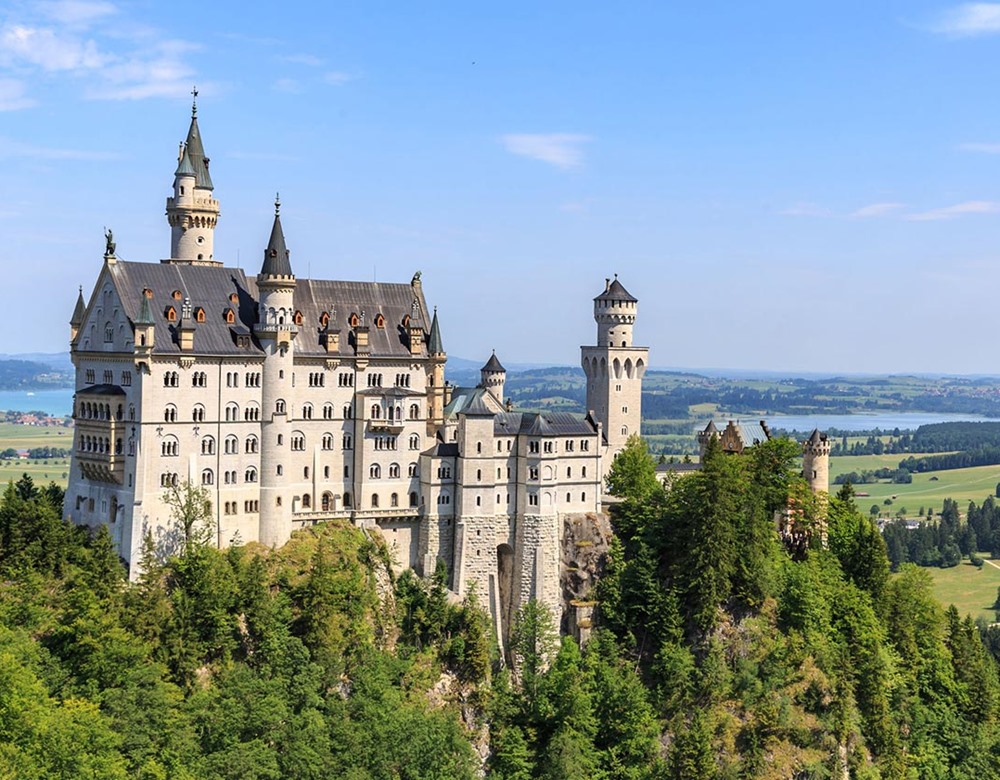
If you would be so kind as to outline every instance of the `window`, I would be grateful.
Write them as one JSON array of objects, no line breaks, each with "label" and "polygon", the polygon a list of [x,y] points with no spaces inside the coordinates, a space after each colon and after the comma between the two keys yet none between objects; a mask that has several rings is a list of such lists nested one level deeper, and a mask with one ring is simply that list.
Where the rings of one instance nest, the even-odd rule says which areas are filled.
[{"label": "window", "polygon": [[345,492],[343,495],[343,506],[346,508],[350,508],[352,505],[352,500],[350,492]]},{"label": "window", "polygon": [[131,386],[132,382],[132,373],[129,371],[121,371],[121,384],[124,386]]},{"label": "window", "polygon": [[302,494],[302,509],[309,509],[311,506],[311,498],[309,494]]},{"label": "window", "polygon": [[481,482],[482,480],[482,471],[481,469],[477,469],[476,476],[477,482]]},{"label": "window", "polygon": [[371,498],[371,508],[379,508],[379,498],[378,494],[373,494]]},{"label": "window", "polygon": [[400,478],[400,468],[398,463],[394,463],[389,466],[388,473],[389,478],[391,479]]},{"label": "window", "polygon": [[544,442],[544,453],[554,453],[554,442]]},{"label": "window", "polygon": [[293,432],[290,441],[291,449],[294,451],[305,451],[305,437],[303,433],[299,432]]},{"label": "window", "polygon": [[567,479],[572,477],[572,467],[567,467],[566,472]]},{"label": "window", "polygon": [[321,498],[321,511],[329,511],[332,507],[332,494],[326,491]]},{"label": "window", "polygon": [[167,436],[161,443],[161,455],[171,457],[178,456],[179,452],[179,443],[176,437],[172,436]]},{"label": "window", "polygon": [[179,387],[179,374],[175,371],[169,371],[164,373],[164,387]]},{"label": "window", "polygon": [[535,493],[530,493],[528,496],[528,504],[531,506],[538,506],[538,495]]},{"label": "window", "polygon": [[244,421],[259,421],[260,417],[260,407],[254,402],[250,402],[244,411]]},{"label": "window", "polygon": [[310,372],[308,378],[308,383],[310,387],[321,387],[325,386],[325,374],[322,372]]},{"label": "window", "polygon": [[350,466],[348,465],[344,465],[343,470],[343,475],[345,479],[350,477]]},{"label": "window", "polygon": [[589,451],[589,441],[587,440],[581,440],[580,445],[580,449],[584,452]]},{"label": "window", "polygon": [[539,452],[539,441],[530,441],[529,444],[529,453],[536,454]]},{"label": "window", "polygon": [[303,477],[304,479],[308,479],[310,475],[310,469],[307,465],[303,470]]},{"label": "window", "polygon": [[477,454],[481,453],[482,451],[482,444],[481,442],[477,442],[476,447]]},{"label": "window", "polygon": [[451,468],[448,466],[439,466],[437,470],[437,475],[438,479],[451,479]]},{"label": "window", "polygon": [[245,470],[245,482],[250,483],[257,483],[257,472],[256,468],[251,466]]},{"label": "window", "polygon": [[409,450],[419,450],[420,446],[420,438],[418,434],[412,434],[409,438]]},{"label": "window", "polygon": [[418,497],[416,492],[409,492],[409,507],[417,507]]},{"label": "window", "polygon": [[313,405],[308,403],[303,406],[302,415],[303,419],[308,420],[312,419],[313,415]]},{"label": "window", "polygon": [[286,405],[284,399],[279,399],[276,401],[275,410],[276,414],[286,414]]},{"label": "window", "polygon": [[324,466],[324,478],[329,479],[330,477],[330,467],[328,466]]},{"label": "window", "polygon": [[176,311],[173,306],[168,306],[165,311],[165,315],[168,322],[175,322],[177,318]]},{"label": "window", "polygon": [[377,464],[373,464],[370,468],[370,478],[375,479],[379,479],[381,476],[381,467]]},{"label": "window", "polygon": [[572,440],[568,440],[564,443],[565,451],[568,452],[574,452],[574,443]]},{"label": "window", "polygon": [[283,476],[283,466],[280,464],[276,466],[276,475],[279,476]]},{"label": "window", "polygon": [[176,422],[177,414],[176,407],[171,404],[165,407],[164,416],[164,422]]},{"label": "window", "polygon": [[408,467],[408,477],[418,477],[418,465],[415,463],[411,463]]},{"label": "window", "polygon": [[225,421],[230,422],[235,422],[239,421],[239,407],[236,403],[232,402],[226,405],[225,412]]},{"label": "window", "polygon": [[390,507],[394,508],[399,506],[398,495],[397,493],[392,493],[390,499]]},{"label": "window", "polygon": [[192,413],[192,420],[195,422],[204,422],[205,411],[204,407],[199,404],[193,408]]},{"label": "window", "polygon": [[323,407],[323,419],[329,420],[334,418],[334,406],[330,403],[326,403]]},{"label": "window", "polygon": [[95,381],[95,369],[86,369],[85,374],[85,381],[89,384],[93,384]]},{"label": "window", "polygon": [[581,469],[582,474],[580,475],[585,478],[587,475],[587,469],[584,465]]},{"label": "window", "polygon": [[343,408],[343,416],[344,420],[353,418],[353,409],[351,405],[345,405]]},{"label": "window", "polygon": [[379,419],[381,415],[381,410],[379,404],[373,404],[371,408],[371,419]]},{"label": "window", "polygon": [[192,387],[207,387],[207,374],[204,372],[194,372],[192,375]]},{"label": "window", "polygon": [[214,472],[210,469],[203,469],[201,476],[201,484],[206,486],[214,484]]},{"label": "window", "polygon": [[626,426],[622,426],[621,431],[621,435],[623,436],[627,436],[628,434],[628,427]]},{"label": "window", "polygon": [[258,453],[259,443],[257,437],[253,435],[247,437],[245,441],[245,451],[247,454]]},{"label": "window", "polygon": [[354,387],[354,375],[350,373],[340,373],[338,376],[338,385],[341,387]]},{"label": "window", "polygon": [[105,324],[105,328],[104,343],[112,343],[114,339],[114,329],[111,323],[109,322]]},{"label": "window", "polygon": [[333,445],[334,440],[332,434],[327,433],[322,436],[322,450],[333,450]]},{"label": "window", "polygon": [[529,480],[537,481],[539,478],[539,471],[537,467],[530,467],[529,470]]},{"label": "window", "polygon": [[195,321],[199,323],[205,323],[205,313],[203,307],[197,307],[194,312]]},{"label": "window", "polygon": [[342,438],[342,449],[347,450],[352,450],[352,438],[350,434],[344,434]]},{"label": "window", "polygon": [[201,451],[203,455],[211,455],[215,454],[215,441],[213,437],[209,436],[204,436],[201,441]]},{"label": "window", "polygon": [[234,311],[230,308],[226,308],[224,315],[224,318],[227,324],[234,324],[236,320],[236,316]]}]

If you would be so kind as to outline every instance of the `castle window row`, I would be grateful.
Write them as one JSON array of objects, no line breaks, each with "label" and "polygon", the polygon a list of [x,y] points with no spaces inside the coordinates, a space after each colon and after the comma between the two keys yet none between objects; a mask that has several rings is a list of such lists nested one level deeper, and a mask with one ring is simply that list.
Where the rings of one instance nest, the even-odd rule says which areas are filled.
[{"label": "castle window row", "polygon": [[121,380],[120,384],[123,386],[132,386],[132,375],[131,371],[121,371]]},{"label": "castle window row", "polygon": [[88,384],[94,384],[96,380],[95,379],[95,369],[85,369],[85,382]]},{"label": "castle window row", "polygon": [[341,387],[354,387],[354,373],[343,373],[343,372],[338,375],[338,385]]},{"label": "castle window row", "polygon": [[207,387],[208,381],[207,373],[202,371],[197,371],[192,374],[192,387]]},{"label": "castle window row", "polygon": [[409,388],[411,385],[411,375],[407,373],[397,374],[395,380],[395,385],[398,387],[402,387]]},{"label": "castle window row", "polygon": [[325,387],[325,374],[321,372],[310,372],[308,382],[310,387]]},{"label": "castle window row", "polygon": [[160,482],[161,487],[176,487],[179,483],[179,478],[177,473],[165,472],[161,473]]},{"label": "castle window row", "polygon": [[367,376],[367,387],[382,387],[383,383],[383,375],[380,373],[369,373]]},{"label": "castle window row", "polygon": [[[78,407],[78,418],[83,419],[112,420],[111,406],[108,404],[89,402],[81,402]],[[115,414],[115,419],[121,421],[123,416],[123,408],[121,404],[118,404]]]},{"label": "castle window row", "polygon": [[374,450],[388,450],[395,451],[397,448],[397,437],[393,436],[379,436],[374,439]]},{"label": "castle window row", "polygon": [[[79,440],[78,449],[83,452],[88,452],[100,454],[111,454],[111,443],[110,438],[105,437],[85,436],[81,436]],[[123,444],[122,439],[118,438],[115,442],[114,453],[118,455],[122,454]]]},{"label": "castle window row", "polygon": [[168,371],[164,373],[164,387],[179,387],[179,374],[175,371]]}]

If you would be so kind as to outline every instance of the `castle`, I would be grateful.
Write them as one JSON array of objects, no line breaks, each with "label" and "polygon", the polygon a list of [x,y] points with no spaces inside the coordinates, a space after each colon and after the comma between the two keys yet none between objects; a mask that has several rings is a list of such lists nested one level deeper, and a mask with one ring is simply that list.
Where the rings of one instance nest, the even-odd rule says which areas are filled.
[{"label": "castle", "polygon": [[598,343],[582,347],[589,415],[517,412],[504,398],[505,371],[495,353],[483,367],[477,388],[457,388],[445,383],[446,354],[437,312],[428,308],[419,272],[405,283],[351,282],[296,277],[276,202],[270,237],[256,277],[215,258],[214,232],[220,213],[194,107],[165,210],[171,232],[170,257],[157,263],[119,260],[109,231],[103,265],[90,296],[80,294],[71,322],[71,354],[76,370],[74,446],[65,509],[72,522],[92,527],[106,525],[134,577],[145,535],[168,550],[178,532],[166,496],[188,483],[205,488],[210,498],[212,539],[219,546],[252,541],[279,547],[298,529],[336,518],[382,531],[397,565],[429,576],[443,560],[454,592],[477,588],[494,618],[498,636],[505,637],[514,609],[534,597],[561,614],[560,541],[564,521],[599,513],[604,474],[630,434],[640,431],[642,381],[649,351],[632,343],[638,302],[615,277],[593,301]]}]

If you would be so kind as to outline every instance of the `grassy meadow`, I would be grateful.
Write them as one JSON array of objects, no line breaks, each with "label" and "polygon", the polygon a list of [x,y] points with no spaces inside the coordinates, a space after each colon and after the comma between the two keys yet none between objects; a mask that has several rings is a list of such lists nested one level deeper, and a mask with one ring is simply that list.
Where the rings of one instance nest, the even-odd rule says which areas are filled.
[{"label": "grassy meadow", "polygon": [[[946,606],[953,603],[962,615],[971,614],[973,618],[983,617],[991,623],[995,621],[995,612],[992,607],[997,596],[997,590],[1000,585],[1000,570],[988,562],[978,569],[966,560],[957,566],[945,569],[934,567],[926,568],[934,580],[934,592],[937,599]],[[989,561],[989,554],[982,552],[979,554]]]},{"label": "grassy meadow", "polygon": [[[38,447],[56,447],[69,450],[72,446],[73,428],[28,426],[9,423],[0,423],[0,450],[11,448],[20,450]],[[0,484],[4,485],[11,480],[17,480],[25,473],[29,474],[37,484],[46,484],[51,480],[64,487],[68,483],[69,457],[62,459],[51,459],[47,461],[25,460],[0,460]]]}]

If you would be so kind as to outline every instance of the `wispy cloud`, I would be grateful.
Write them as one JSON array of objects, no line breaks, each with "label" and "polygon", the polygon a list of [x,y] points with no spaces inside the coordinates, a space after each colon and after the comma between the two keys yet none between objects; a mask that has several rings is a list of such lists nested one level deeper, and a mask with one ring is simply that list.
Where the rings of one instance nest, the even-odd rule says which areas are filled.
[{"label": "wispy cloud", "polygon": [[1000,154],[1000,143],[964,143],[957,146],[958,150],[970,152],[992,154]]},{"label": "wispy cloud", "polygon": [[357,77],[352,74],[342,71],[331,71],[324,74],[324,81],[332,85],[338,86],[354,80]]},{"label": "wispy cloud", "polygon": [[278,78],[273,84],[273,88],[277,91],[292,94],[297,94],[302,92],[302,87],[300,83],[294,79],[288,78]]},{"label": "wispy cloud", "polygon": [[988,214],[1000,212],[1000,202],[990,201],[968,201],[941,208],[906,215],[906,219],[912,221],[931,221],[951,219],[965,215]]},{"label": "wispy cloud", "polygon": [[560,168],[567,169],[579,167],[583,161],[582,145],[592,140],[588,135],[568,133],[552,133],[548,134],[508,134],[501,137],[501,141],[510,153],[545,162]]},{"label": "wispy cloud", "polygon": [[321,67],[325,62],[319,57],[305,53],[299,54],[288,55],[280,57],[280,61],[296,64],[305,65],[311,67]]},{"label": "wispy cloud", "polygon": [[829,209],[813,202],[796,202],[778,211],[779,215],[797,217],[828,217],[833,216],[833,212]]},{"label": "wispy cloud", "polygon": [[103,161],[120,158],[120,155],[109,152],[60,148],[38,146],[6,138],[0,136],[0,159],[21,158],[26,158],[53,161]]},{"label": "wispy cloud", "polygon": [[[0,65],[23,77],[22,83],[42,83],[41,79],[30,79],[33,74],[41,73],[86,79],[82,94],[85,99],[112,100],[133,100],[184,95],[190,88],[196,73],[189,55],[199,47],[194,43],[165,37],[159,31],[123,18],[119,7],[106,0],[51,0],[31,5],[20,6],[21,18],[13,19],[0,26]],[[6,98],[0,89],[0,107],[9,110],[34,104],[37,99],[22,90],[19,97],[8,82]]]},{"label": "wispy cloud", "polygon": [[934,32],[955,37],[973,37],[1000,33],[1000,3],[964,3],[949,10],[942,15],[929,28]]},{"label": "wispy cloud", "polygon": [[15,79],[0,78],[0,111],[12,111],[24,109],[36,105],[36,101],[26,95],[26,87],[23,82]]},{"label": "wispy cloud", "polygon": [[853,218],[871,218],[885,216],[895,213],[904,208],[905,204],[894,202],[882,202],[866,205],[856,210],[849,215]]}]

